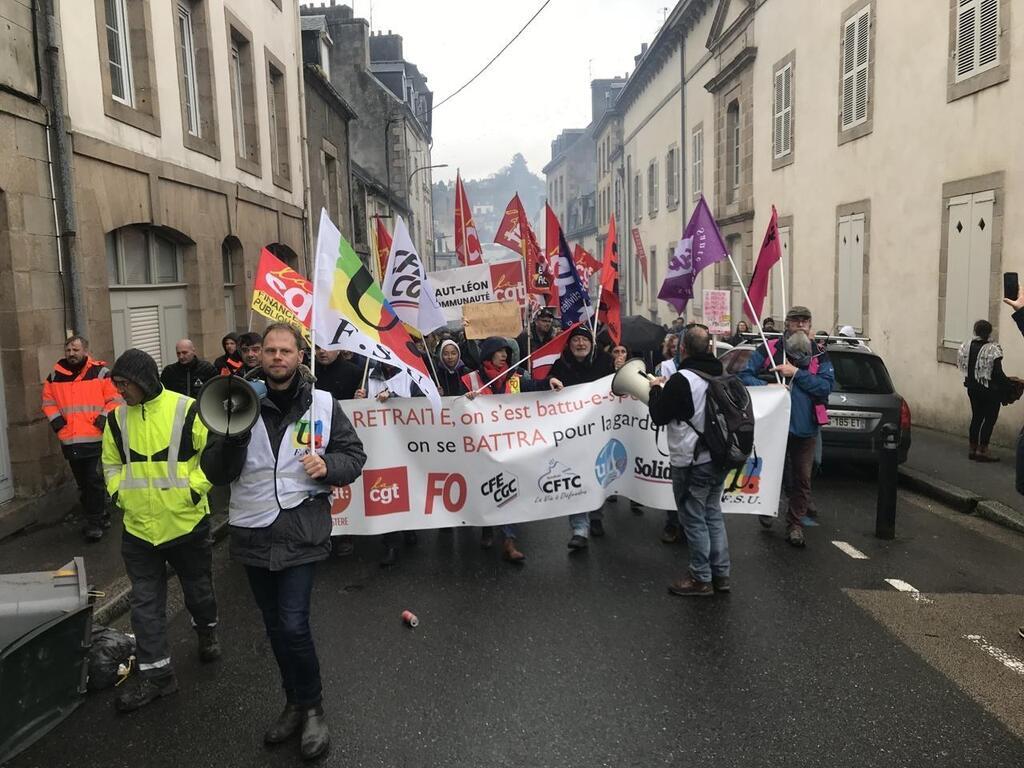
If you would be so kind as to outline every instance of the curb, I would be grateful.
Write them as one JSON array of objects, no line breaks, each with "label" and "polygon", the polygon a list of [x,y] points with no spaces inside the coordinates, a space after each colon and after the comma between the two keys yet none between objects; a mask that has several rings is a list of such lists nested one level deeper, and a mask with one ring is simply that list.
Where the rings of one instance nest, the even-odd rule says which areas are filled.
[{"label": "curb", "polygon": [[974,512],[979,503],[983,502],[983,498],[976,493],[938,479],[927,474],[907,467],[900,467],[898,471],[900,484],[912,490],[918,491],[959,511],[969,514]]},{"label": "curb", "polygon": [[[121,576],[106,590],[107,598],[93,609],[93,625],[108,626],[127,612],[130,607],[131,586],[127,576]],[[225,515],[221,520],[214,522],[211,526],[211,534],[214,544],[226,537],[228,530],[228,519]]]},{"label": "curb", "polygon": [[976,508],[978,515],[1005,527],[1024,533],[1024,514],[1000,502],[992,500],[984,500],[979,502]]}]

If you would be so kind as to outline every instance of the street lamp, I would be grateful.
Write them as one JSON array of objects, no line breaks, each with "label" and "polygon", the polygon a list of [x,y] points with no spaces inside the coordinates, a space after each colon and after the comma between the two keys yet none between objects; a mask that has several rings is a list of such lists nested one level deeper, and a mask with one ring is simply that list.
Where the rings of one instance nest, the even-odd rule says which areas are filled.
[{"label": "street lamp", "polygon": [[449,167],[448,164],[434,164],[436,165],[423,166],[416,169],[409,175],[409,185],[411,186],[412,179],[415,174],[423,170],[433,169],[438,168],[445,168]]}]

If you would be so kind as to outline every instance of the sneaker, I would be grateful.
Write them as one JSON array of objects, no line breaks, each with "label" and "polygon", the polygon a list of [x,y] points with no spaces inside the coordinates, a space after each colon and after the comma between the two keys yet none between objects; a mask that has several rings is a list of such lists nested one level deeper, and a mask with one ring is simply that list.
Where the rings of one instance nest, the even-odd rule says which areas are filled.
[{"label": "sneaker", "polygon": [[677,526],[669,525],[665,525],[661,538],[661,542],[668,544],[676,543],[679,539],[680,530]]},{"label": "sneaker", "polygon": [[594,537],[602,537],[605,535],[605,531],[602,520],[599,519],[595,519],[590,521],[590,535]]},{"label": "sneaker", "polygon": [[587,537],[578,534],[574,534],[568,543],[568,548],[572,550],[581,550],[586,549],[588,545],[588,541]]},{"label": "sneaker", "polygon": [[88,523],[82,530],[82,535],[86,541],[92,543],[100,541],[103,538],[105,531],[100,523]]},{"label": "sneaker", "polygon": [[805,546],[805,540],[802,528],[795,526],[790,528],[787,534],[787,542],[792,546],[801,548]]},{"label": "sneaker", "polygon": [[731,586],[730,577],[726,576],[713,576],[712,581],[713,588],[715,592],[719,592],[726,593],[731,592]]},{"label": "sneaker", "polygon": [[774,517],[766,515],[758,515],[758,521],[762,527],[766,529],[770,529],[773,525]]},{"label": "sneaker", "polygon": [[158,678],[140,677],[136,684],[116,698],[115,707],[119,712],[124,713],[134,711],[160,698],[176,693],[178,689],[178,684],[175,676],[172,674]]},{"label": "sneaker", "polygon": [[205,629],[201,630],[197,630],[198,640],[198,655],[202,663],[210,663],[219,660],[222,655],[221,647],[215,629]]},{"label": "sneaker", "polygon": [[690,574],[683,579],[673,582],[668,585],[668,590],[671,594],[681,596],[713,596],[714,590],[712,582],[705,582],[694,579]]}]

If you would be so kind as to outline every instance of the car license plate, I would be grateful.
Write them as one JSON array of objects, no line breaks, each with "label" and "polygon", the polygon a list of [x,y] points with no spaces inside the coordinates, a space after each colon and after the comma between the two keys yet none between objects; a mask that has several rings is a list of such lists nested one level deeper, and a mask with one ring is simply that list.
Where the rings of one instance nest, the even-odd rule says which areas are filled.
[{"label": "car license plate", "polygon": [[866,419],[846,416],[830,416],[829,427],[838,429],[861,430],[866,429]]}]

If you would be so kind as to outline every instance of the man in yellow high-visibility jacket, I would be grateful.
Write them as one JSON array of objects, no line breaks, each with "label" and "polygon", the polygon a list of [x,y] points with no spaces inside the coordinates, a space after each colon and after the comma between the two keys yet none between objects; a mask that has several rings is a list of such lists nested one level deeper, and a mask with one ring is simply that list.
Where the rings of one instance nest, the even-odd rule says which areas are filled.
[{"label": "man in yellow high-visibility jacket", "polygon": [[208,431],[198,417],[195,400],[163,388],[155,360],[143,350],[129,349],[116,360],[110,377],[127,404],[116,409],[107,420],[102,447],[102,464],[108,492],[124,514],[122,555],[132,587],[131,622],[136,638],[139,681],[116,699],[118,711],[129,712],[179,690],[171,663],[166,633],[167,562],[171,564],[181,583],[185,604],[191,614],[198,637],[199,657],[204,663],[220,658],[221,652],[216,635],[217,609],[213,586],[211,541],[207,495],[211,485],[200,467],[200,457],[206,445]]}]

